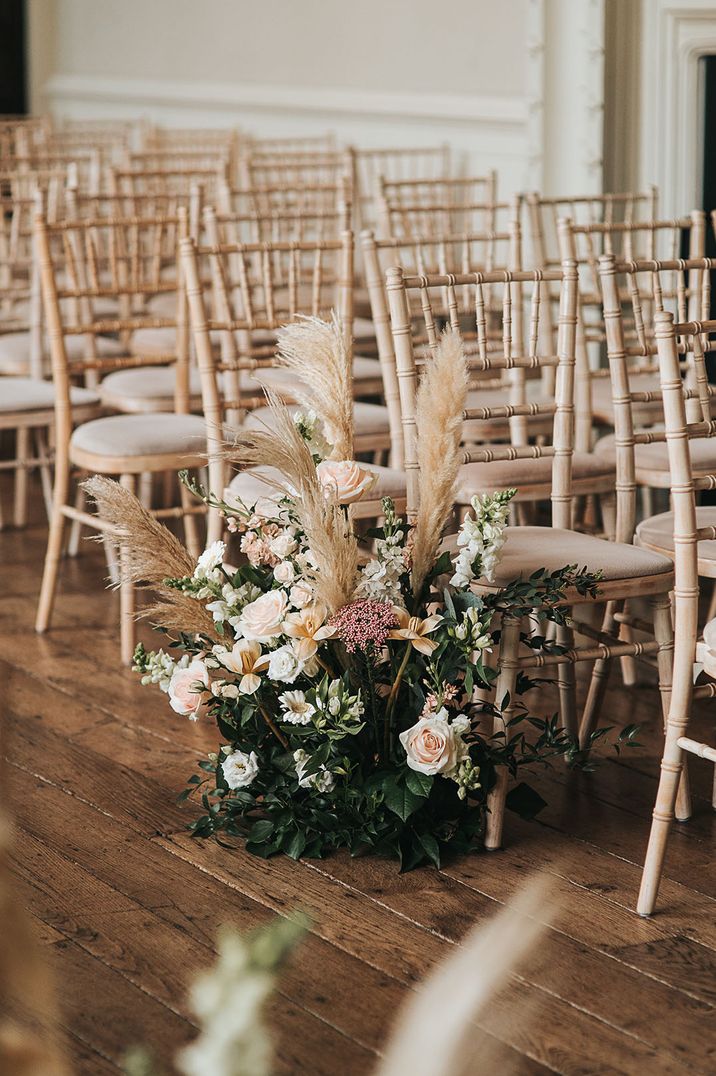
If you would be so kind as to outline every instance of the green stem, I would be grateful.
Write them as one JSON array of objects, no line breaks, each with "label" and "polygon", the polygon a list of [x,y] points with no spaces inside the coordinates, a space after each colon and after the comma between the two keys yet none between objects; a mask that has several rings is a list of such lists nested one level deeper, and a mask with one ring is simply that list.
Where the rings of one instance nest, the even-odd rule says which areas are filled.
[{"label": "green stem", "polygon": [[408,664],[412,647],[411,643],[407,640],[405,651],[387,701],[384,722],[384,742],[386,746],[386,752],[389,748],[390,742],[390,732],[392,725],[392,720],[393,712],[400,688],[404,674]]}]

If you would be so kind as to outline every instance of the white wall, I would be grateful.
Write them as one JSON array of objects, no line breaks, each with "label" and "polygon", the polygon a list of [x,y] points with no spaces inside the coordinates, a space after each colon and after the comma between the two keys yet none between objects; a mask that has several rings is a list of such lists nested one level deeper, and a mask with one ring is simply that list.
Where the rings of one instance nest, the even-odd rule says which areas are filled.
[{"label": "white wall", "polygon": [[365,145],[414,145],[450,142],[464,158],[466,169],[477,174],[494,167],[499,171],[501,194],[538,187],[558,193],[601,189],[601,80],[594,98],[594,71],[603,47],[603,0],[455,0],[441,4],[431,0],[155,0],[30,0],[32,41],[33,85],[57,114],[89,117],[142,115],[167,124],[238,124],[265,135],[313,133],[331,128],[343,139]]}]

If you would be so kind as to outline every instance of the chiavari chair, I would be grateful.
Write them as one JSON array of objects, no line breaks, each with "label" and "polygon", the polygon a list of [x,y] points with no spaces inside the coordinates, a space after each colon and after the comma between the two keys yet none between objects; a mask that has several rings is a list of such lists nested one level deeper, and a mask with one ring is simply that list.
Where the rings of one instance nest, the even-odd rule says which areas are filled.
[{"label": "chiavari chair", "polygon": [[[666,732],[658,789],[637,905],[638,913],[647,917],[654,911],[666,854],[669,832],[675,818],[685,821],[691,811],[679,811],[687,779],[686,760],[691,754],[716,765],[716,745],[696,738],[689,730],[693,700],[716,697],[716,661],[708,641],[697,645],[699,609],[699,577],[716,579],[716,509],[696,506],[697,491],[716,489],[716,468],[706,475],[691,446],[716,435],[716,425],[711,416],[711,393],[707,391],[705,358],[716,348],[716,320],[676,322],[672,311],[657,309],[653,321],[665,414],[664,443],[669,466],[672,512],[645,522],[638,528],[638,541],[649,549],[655,548],[674,559],[675,581],[673,600],[674,634],[673,672],[669,692],[665,698]],[[699,371],[697,393],[683,377],[684,353],[689,354]],[[663,267],[641,263],[644,271],[656,280]],[[716,260],[702,263],[705,277],[716,269]],[[710,679],[696,684],[702,669]]]},{"label": "chiavari chair", "polygon": [[376,229],[378,225],[377,214],[380,178],[389,181],[407,179],[437,179],[449,177],[452,173],[452,156],[448,144],[438,146],[377,148],[350,147],[349,151],[355,192],[356,216],[356,226],[362,229]]},{"label": "chiavari chair", "polygon": [[241,156],[239,168],[240,185],[244,188],[281,187],[300,188],[306,186],[325,185],[338,185],[345,179],[353,186],[353,175],[350,155],[345,151],[340,150],[324,151],[319,150],[269,151],[258,152],[253,150]]},{"label": "chiavari chair", "polygon": [[[49,332],[55,397],[55,429],[56,449],[52,516],[35,629],[42,633],[49,628],[53,609],[66,521],[72,520],[96,530],[107,531],[107,524],[70,499],[72,470],[118,476],[123,487],[134,489],[137,475],[173,471],[204,464],[205,434],[203,418],[188,413],[188,334],[180,288],[162,272],[167,231],[175,243],[189,231],[185,212],[170,218],[114,218],[106,216],[49,224],[39,212],[35,219],[37,249],[45,314]],[[100,334],[132,332],[143,326],[174,327],[178,345],[169,360],[177,365],[175,406],[172,414],[122,414],[98,418],[73,427],[70,398],[72,379],[90,371],[98,372],[145,365],[143,357],[101,358],[95,345]],[[126,571],[120,570],[121,652],[124,663],[130,662],[134,645],[134,592]],[[158,517],[183,518],[188,546],[198,554],[195,513],[199,510],[189,503],[189,494],[181,487],[181,506],[157,510]],[[92,302],[108,296],[130,300],[131,314],[108,319],[93,317]],[[147,297],[167,290],[178,296],[174,319],[145,313]],[[86,349],[82,358],[73,360],[66,342],[81,337]]]},{"label": "chiavari chair", "polygon": [[243,147],[249,141],[237,129],[169,128],[145,125],[142,134],[142,150],[148,153],[163,152],[183,153],[187,151],[198,153],[208,156],[219,156],[227,159],[229,163],[229,172],[232,178],[236,177],[239,157]]},{"label": "chiavari chair", "polygon": [[[339,317],[349,358],[352,352],[353,235],[347,231],[338,240],[239,245],[211,243],[202,247],[188,241],[183,244],[183,264],[196,350],[201,374],[209,459],[209,487],[216,493],[251,503],[268,491],[263,470],[239,473],[229,482],[224,444],[232,428],[251,420],[251,413],[264,407],[265,399],[261,385],[276,363],[276,330],[303,315],[328,318],[334,310]],[[374,500],[355,506],[363,516],[379,516],[381,497],[391,494],[404,503],[405,490],[403,473],[367,464],[379,476]],[[209,539],[220,537],[223,525],[219,512],[209,511]],[[357,436],[355,450],[371,449],[375,440],[373,433]],[[218,353],[209,334],[218,333],[222,341]],[[356,412],[370,405],[355,404]],[[212,284],[204,283],[208,274]]]},{"label": "chiavari chair", "polygon": [[17,156],[4,158],[2,164],[4,170],[30,173],[39,171],[58,170],[68,171],[76,177],[75,181],[85,190],[98,194],[103,185],[103,160],[99,150],[92,148],[77,148],[67,152],[47,150],[43,145],[39,149]]},{"label": "chiavari chair", "polygon": [[[577,273],[574,262],[565,262],[563,269],[407,277],[399,267],[388,271],[388,287],[403,420],[409,515],[416,513],[420,495],[415,416],[419,358],[427,364],[439,343],[438,314],[446,304],[451,328],[461,331],[456,292],[464,286],[473,292],[476,350],[467,349],[471,366],[487,370],[523,370],[550,366],[556,369],[555,403],[539,405],[541,414],[550,409],[554,420],[551,445],[472,446],[464,449],[464,466],[492,468],[486,491],[511,486],[530,489],[535,468],[541,483],[545,460],[551,468],[549,484],[553,526],[510,526],[493,582],[478,581],[477,592],[497,592],[513,579],[527,578],[538,569],[554,570],[577,563],[592,572],[601,571],[600,596],[606,601],[625,598],[637,592],[653,601],[655,640],[629,644],[572,617],[568,625],[556,627],[557,646],[535,651],[534,638],[521,650],[521,622],[509,616],[503,617],[500,647],[500,673],[494,698],[500,710],[495,719],[494,734],[509,735],[509,722],[514,713],[514,688],[520,671],[556,668],[562,724],[571,735],[577,735],[575,664],[608,655],[656,653],[663,683],[669,683],[672,638],[669,593],[674,581],[671,560],[629,544],[616,543],[572,530],[575,497],[579,489],[574,452],[574,386],[576,361]],[[488,346],[484,294],[489,287],[500,287],[503,297],[503,324],[508,327],[502,354],[492,352]],[[490,850],[501,845],[507,775],[500,775],[490,796],[485,845]],[[549,348],[550,338],[538,329],[546,306],[542,294],[546,282],[559,287],[561,295],[556,349]],[[528,336],[517,349],[510,331],[516,287],[526,290]],[[534,404],[520,403],[491,410],[494,416],[529,419],[538,411]],[[411,317],[410,292],[418,296],[423,319],[418,333]],[[483,417],[489,409],[467,408],[464,418]],[[575,632],[590,640],[585,646],[574,646]],[[413,337],[427,339],[427,348],[414,348]],[[565,596],[568,607],[582,600],[575,594]]]},{"label": "chiavari chair", "polygon": [[48,116],[24,116],[0,115],[0,167],[5,168],[5,159],[19,157],[42,145],[51,131],[51,123]]},{"label": "chiavari chair", "polygon": [[493,171],[484,176],[450,178],[395,180],[390,181],[381,176],[378,181],[378,228],[380,236],[413,235],[418,236],[497,231],[499,207],[512,212],[512,206],[504,202],[500,207],[497,201],[497,174]]}]

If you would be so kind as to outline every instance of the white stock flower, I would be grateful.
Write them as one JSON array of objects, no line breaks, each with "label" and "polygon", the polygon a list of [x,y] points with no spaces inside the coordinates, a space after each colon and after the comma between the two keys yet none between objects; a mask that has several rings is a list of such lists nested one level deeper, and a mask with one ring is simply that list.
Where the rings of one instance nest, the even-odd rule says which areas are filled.
[{"label": "white stock flower", "polygon": [[193,578],[198,580],[205,579],[214,579],[216,570],[223,562],[226,548],[224,541],[215,541],[200,555],[193,573]]},{"label": "white stock flower", "polygon": [[259,771],[258,759],[254,751],[249,754],[235,749],[223,759],[221,766],[224,777],[230,789],[237,789],[246,787],[252,783]]},{"label": "white stock flower", "polygon": [[312,718],[315,713],[315,707],[306,701],[304,692],[297,690],[285,692],[277,697],[282,709],[282,720],[288,724],[303,725],[310,724]]},{"label": "white stock flower", "polygon": [[269,656],[268,673],[269,679],[287,683],[292,683],[303,670],[303,664],[291,645],[285,645],[272,652]]}]

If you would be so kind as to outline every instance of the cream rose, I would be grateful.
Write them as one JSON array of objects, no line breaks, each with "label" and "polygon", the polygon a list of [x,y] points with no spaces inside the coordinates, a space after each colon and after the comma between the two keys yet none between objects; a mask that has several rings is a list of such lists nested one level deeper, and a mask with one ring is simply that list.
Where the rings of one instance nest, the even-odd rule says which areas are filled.
[{"label": "cream rose", "polygon": [[290,585],[294,581],[296,573],[292,562],[288,560],[283,560],[274,569],[273,575],[276,581],[283,585]]},{"label": "cream rose", "polygon": [[315,469],[326,496],[334,496],[339,503],[345,505],[358,501],[367,492],[372,489],[377,481],[377,475],[364,469],[355,461],[341,461],[323,460]]},{"label": "cream rose", "polygon": [[[202,699],[202,691],[209,688],[209,676],[206,666],[202,660],[194,659],[185,667],[177,667],[172,674],[168,687],[168,693],[172,709],[183,716],[187,716],[194,720],[198,719],[198,712]],[[202,688],[196,688],[200,684]]]},{"label": "cream rose", "polygon": [[238,625],[240,633],[247,639],[262,642],[266,642],[281,634],[287,608],[287,596],[283,590],[274,590],[264,594],[244,607]]},{"label": "cream rose", "polygon": [[429,775],[441,774],[448,777],[458,764],[463,746],[461,739],[447,719],[447,711],[443,708],[437,714],[422,718],[412,727],[400,734],[400,741],[406,752],[408,767],[416,771]]}]

